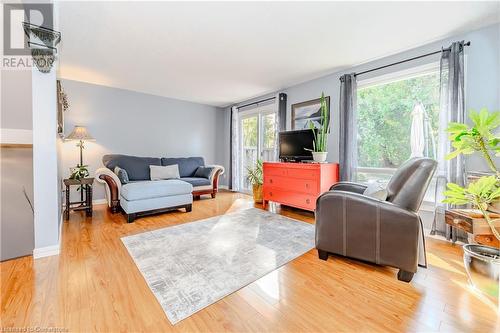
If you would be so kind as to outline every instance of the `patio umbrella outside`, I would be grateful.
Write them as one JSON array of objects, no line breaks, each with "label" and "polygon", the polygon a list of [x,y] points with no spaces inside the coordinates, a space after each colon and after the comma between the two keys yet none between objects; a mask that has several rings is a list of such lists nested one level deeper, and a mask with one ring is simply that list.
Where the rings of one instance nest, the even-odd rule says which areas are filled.
[{"label": "patio umbrella outside", "polygon": [[411,150],[411,157],[423,157],[424,147],[425,143],[424,126],[424,109],[422,103],[417,103],[414,108],[411,114],[412,115],[411,130],[410,144]]}]

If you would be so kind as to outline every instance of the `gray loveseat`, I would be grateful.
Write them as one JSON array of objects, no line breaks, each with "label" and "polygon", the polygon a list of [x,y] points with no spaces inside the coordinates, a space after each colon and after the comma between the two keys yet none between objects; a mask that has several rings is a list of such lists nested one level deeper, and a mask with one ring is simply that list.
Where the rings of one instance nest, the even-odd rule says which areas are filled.
[{"label": "gray loveseat", "polygon": [[[114,213],[121,207],[126,214],[128,222],[132,222],[137,216],[175,209],[184,208],[189,212],[192,208],[192,200],[204,194],[210,194],[214,199],[218,190],[218,178],[224,171],[224,167],[215,165],[206,166],[203,157],[172,158],[141,157],[115,154],[103,155],[104,168],[97,169],[95,177],[97,181],[104,183],[108,205]],[[180,178],[174,179],[150,180],[150,166],[168,166],[177,164]],[[114,171],[117,166],[126,171],[128,178],[128,183],[122,183]],[[201,167],[205,172],[206,177],[196,177],[197,171]]]}]

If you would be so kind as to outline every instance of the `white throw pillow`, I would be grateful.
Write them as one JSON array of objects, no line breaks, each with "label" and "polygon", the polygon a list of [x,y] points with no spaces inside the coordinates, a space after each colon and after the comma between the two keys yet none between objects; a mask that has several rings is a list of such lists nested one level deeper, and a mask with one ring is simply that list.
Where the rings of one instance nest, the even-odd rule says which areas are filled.
[{"label": "white throw pillow", "polygon": [[377,199],[381,201],[386,201],[387,197],[388,194],[386,189],[378,183],[374,182],[375,183],[369,183],[367,187],[363,193],[363,195],[371,197]]},{"label": "white throw pillow", "polygon": [[179,169],[178,164],[173,164],[175,165],[163,166],[150,165],[150,179],[153,180],[172,179],[176,179],[180,178]]}]

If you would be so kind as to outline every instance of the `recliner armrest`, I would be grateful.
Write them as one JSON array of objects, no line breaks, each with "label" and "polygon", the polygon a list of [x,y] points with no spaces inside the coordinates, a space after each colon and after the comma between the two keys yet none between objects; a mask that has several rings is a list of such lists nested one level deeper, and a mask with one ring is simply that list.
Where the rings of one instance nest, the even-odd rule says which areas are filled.
[{"label": "recliner armrest", "polygon": [[348,182],[344,181],[343,182],[339,182],[335,184],[330,187],[330,191],[344,191],[358,193],[362,194],[368,186],[361,184],[352,182]]},{"label": "recliner armrest", "polygon": [[380,209],[381,212],[390,212],[399,215],[404,221],[402,222],[410,220],[418,222],[419,218],[417,213],[400,207],[393,204],[391,202],[378,200],[378,199],[354,192],[335,190],[334,191],[324,192],[317,200],[317,207],[316,212],[320,211],[322,205],[330,205],[343,202],[355,202],[361,206],[376,208]]}]

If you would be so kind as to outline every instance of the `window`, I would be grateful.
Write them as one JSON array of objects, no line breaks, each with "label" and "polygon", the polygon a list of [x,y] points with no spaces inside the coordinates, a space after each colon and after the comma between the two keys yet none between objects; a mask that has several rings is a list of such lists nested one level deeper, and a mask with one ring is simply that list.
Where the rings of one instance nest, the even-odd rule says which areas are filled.
[{"label": "window", "polygon": [[[357,180],[361,182],[375,182],[386,183],[401,163],[413,156],[427,156],[433,158],[437,157],[437,146],[439,115],[439,64],[434,64],[363,81],[358,84],[357,102],[358,118],[357,122],[358,138]],[[427,201],[433,201],[434,190],[431,186],[426,197]]]}]

